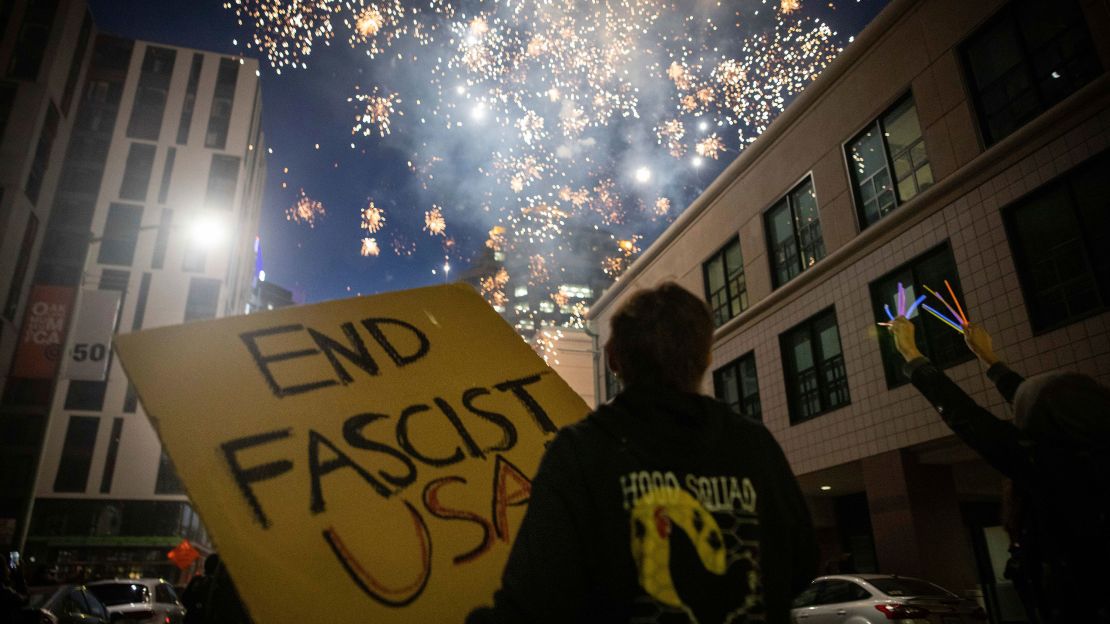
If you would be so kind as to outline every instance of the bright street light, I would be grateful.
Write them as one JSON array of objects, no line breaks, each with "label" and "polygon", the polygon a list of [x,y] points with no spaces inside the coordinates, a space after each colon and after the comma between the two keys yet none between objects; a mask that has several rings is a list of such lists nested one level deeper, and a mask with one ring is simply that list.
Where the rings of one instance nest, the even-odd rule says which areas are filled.
[{"label": "bright street light", "polygon": [[188,226],[190,238],[194,244],[207,248],[213,247],[222,243],[226,240],[227,234],[227,229],[222,221],[212,216],[206,216],[198,218]]}]

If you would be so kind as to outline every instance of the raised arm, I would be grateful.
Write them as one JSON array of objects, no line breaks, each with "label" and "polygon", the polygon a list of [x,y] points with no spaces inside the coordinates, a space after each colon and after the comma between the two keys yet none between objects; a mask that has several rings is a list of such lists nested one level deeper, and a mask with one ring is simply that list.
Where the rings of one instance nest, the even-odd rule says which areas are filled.
[{"label": "raised arm", "polygon": [[987,366],[987,375],[995,385],[1008,404],[1012,404],[1017,389],[1024,380],[1021,376],[1012,370],[998,358],[994,351],[991,337],[984,327],[976,323],[970,323],[965,326],[965,341],[970,350],[975,354],[977,358]]},{"label": "raised arm", "polygon": [[[939,369],[919,352],[914,339],[914,325],[901,316],[889,324],[897,349],[906,360],[905,372],[919,392],[932,404],[952,431],[977,452],[991,465],[1010,478],[1021,479],[1031,471],[1029,455],[1020,442],[1019,432],[1013,424],[999,419],[977,404]],[[1007,368],[998,389],[1006,396],[1006,390],[1013,381],[1012,375],[1020,384],[1020,377]]]}]

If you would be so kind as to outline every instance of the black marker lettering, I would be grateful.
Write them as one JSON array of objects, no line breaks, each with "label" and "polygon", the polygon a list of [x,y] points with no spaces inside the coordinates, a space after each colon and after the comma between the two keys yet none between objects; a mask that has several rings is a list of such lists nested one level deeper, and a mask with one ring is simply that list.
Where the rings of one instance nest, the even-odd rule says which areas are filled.
[{"label": "black marker lettering", "polygon": [[525,386],[541,381],[541,376],[537,374],[527,377],[503,382],[496,385],[496,389],[503,392],[510,391],[522,404],[541,430],[546,433],[557,433],[557,428],[540,405],[533,396],[529,394]]},{"label": "black marker lettering", "polygon": [[344,440],[352,447],[384,453],[404,464],[406,471],[402,476],[394,476],[380,469],[378,473],[381,477],[398,488],[402,488],[411,484],[416,478],[417,474],[415,465],[406,455],[383,443],[371,440],[363,435],[363,429],[371,423],[378,420],[387,419],[387,415],[370,413],[363,413],[352,416],[345,421],[343,427]]},{"label": "black marker lettering", "polygon": [[408,420],[412,415],[430,410],[429,406],[422,404],[417,404],[405,408],[400,415],[396,429],[397,444],[408,454],[421,462],[430,466],[439,467],[447,466],[463,460],[465,456],[461,448],[456,447],[454,454],[445,458],[435,458],[429,457],[416,450],[409,439],[408,426]]},{"label": "black marker lettering", "polygon": [[514,447],[517,442],[517,431],[512,422],[504,415],[478,408],[474,404],[474,400],[478,397],[491,394],[489,390],[481,387],[467,389],[462,396],[462,402],[465,408],[472,413],[498,426],[502,431],[501,440],[495,445],[482,450],[486,452],[508,451]]},{"label": "black marker lettering", "polygon": [[[368,318],[361,321],[363,325],[399,368],[414,362],[425,356],[428,352],[430,343],[426,335],[413,325],[401,320],[389,318]],[[389,340],[379,326],[383,324],[391,324],[407,329],[419,342],[419,346],[414,353],[403,356]]]},{"label": "black marker lettering", "polygon": [[[384,498],[388,498],[392,492],[335,446],[329,439],[309,428],[308,435],[308,459],[311,483],[311,494],[310,511],[314,514],[319,514],[325,510],[325,503],[322,493],[321,478],[334,471],[343,468],[351,468],[357,473],[380,495]],[[335,456],[322,462],[319,458],[319,449],[321,445],[328,447]]]},{"label": "black marker lettering", "polygon": [[271,335],[301,331],[305,327],[300,324],[294,324],[241,333],[239,338],[243,341],[274,395],[280,398],[338,384],[335,380],[330,379],[317,381],[283,388],[274,377],[268,365],[275,362],[314,355],[320,352],[315,349],[308,349],[267,355],[263,355],[257,344],[257,338]]},{"label": "black marker lettering", "polygon": [[236,454],[242,450],[274,441],[291,437],[292,429],[288,428],[240,438],[223,443],[220,446],[229,464],[236,483],[251,509],[253,515],[263,528],[269,528],[270,523],[251,487],[251,483],[268,480],[290,471],[294,464],[288,460],[279,460],[245,468],[240,463]]},{"label": "black marker lettering", "polygon": [[485,456],[477,444],[469,434],[453,408],[442,398],[436,397],[433,400],[442,413],[446,416],[463,440],[471,456],[474,457],[484,459]]},{"label": "black marker lettering", "polygon": [[327,358],[343,384],[349,383],[354,380],[337,358],[336,354],[340,355],[372,376],[378,375],[379,370],[378,366],[370,354],[355,329],[353,324],[349,322],[341,325],[341,329],[348,340],[354,348],[354,350],[334,339],[311,328],[307,330],[314,341]]}]

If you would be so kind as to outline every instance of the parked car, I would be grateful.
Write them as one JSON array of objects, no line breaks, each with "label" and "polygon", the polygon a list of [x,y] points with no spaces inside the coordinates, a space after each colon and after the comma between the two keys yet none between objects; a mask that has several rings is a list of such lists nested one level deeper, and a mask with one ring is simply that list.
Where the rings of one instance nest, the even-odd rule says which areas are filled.
[{"label": "parked car", "polygon": [[904,624],[971,624],[986,621],[986,615],[978,605],[932,583],[915,578],[873,574],[823,576],[818,578],[794,600],[792,613],[793,624],[885,624],[894,621]]},{"label": "parked car", "polygon": [[29,589],[29,603],[21,612],[21,622],[27,624],[110,624],[110,616],[105,606],[83,585],[60,585],[57,586],[33,587]]},{"label": "parked car", "polygon": [[172,585],[163,579],[149,578],[140,579],[119,579],[98,581],[89,584],[87,588],[106,605],[113,622],[119,622],[129,624],[183,624],[185,609]]}]

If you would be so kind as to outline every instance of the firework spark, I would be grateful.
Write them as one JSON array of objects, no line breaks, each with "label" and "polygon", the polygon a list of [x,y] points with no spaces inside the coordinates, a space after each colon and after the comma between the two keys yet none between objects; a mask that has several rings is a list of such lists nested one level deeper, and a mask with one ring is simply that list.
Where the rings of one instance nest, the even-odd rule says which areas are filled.
[{"label": "firework spark", "polygon": [[365,257],[371,256],[375,257],[380,254],[380,248],[375,238],[362,238],[361,255]]},{"label": "firework spark", "polygon": [[369,200],[367,207],[362,210],[361,219],[361,228],[371,233],[377,233],[384,227],[386,220],[385,212],[380,207],[376,206],[373,200]]},{"label": "firework spark", "polygon": [[325,209],[322,203],[312,199],[307,196],[303,189],[301,189],[297,200],[294,205],[286,210],[285,215],[287,220],[295,223],[307,225],[310,228],[314,228],[317,220],[323,218],[326,213]]},{"label": "firework spark", "polygon": [[441,209],[437,206],[433,205],[432,209],[424,212],[424,230],[435,236],[445,236],[446,228],[446,222]]}]

